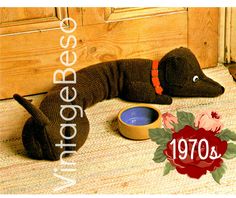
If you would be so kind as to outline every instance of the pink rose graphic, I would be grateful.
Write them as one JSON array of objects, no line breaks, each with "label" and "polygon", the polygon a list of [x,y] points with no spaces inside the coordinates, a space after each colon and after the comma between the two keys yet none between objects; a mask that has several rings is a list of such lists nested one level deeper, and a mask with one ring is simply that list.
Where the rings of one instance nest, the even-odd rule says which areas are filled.
[{"label": "pink rose graphic", "polygon": [[194,120],[195,127],[200,128],[202,128],[208,131],[211,131],[215,133],[219,133],[223,127],[223,125],[220,120],[221,117],[217,112],[213,111],[207,111],[200,113],[196,115],[195,122]]},{"label": "pink rose graphic", "polygon": [[167,112],[167,113],[162,114],[163,126],[164,124],[165,128],[171,129],[172,131],[173,133],[174,131],[174,126],[172,125],[173,123],[177,124],[178,122],[177,118],[170,113]]}]

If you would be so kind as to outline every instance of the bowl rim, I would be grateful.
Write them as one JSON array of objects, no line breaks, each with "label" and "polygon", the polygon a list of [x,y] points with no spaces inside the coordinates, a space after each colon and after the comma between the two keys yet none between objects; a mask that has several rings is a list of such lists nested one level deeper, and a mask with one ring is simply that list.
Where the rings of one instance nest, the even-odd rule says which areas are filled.
[{"label": "bowl rim", "polygon": [[[158,122],[161,118],[161,114],[160,110],[153,106],[154,105],[146,104],[137,104],[139,105],[135,104],[137,105],[132,105],[124,108],[119,111],[118,116],[118,121],[125,125],[130,127],[145,128],[149,126],[151,126],[156,122]],[[121,117],[122,113],[129,109],[134,108],[136,107],[146,107],[152,109],[158,113],[158,118],[156,119],[152,122],[148,124],[142,125],[134,125],[128,124],[121,119]]]}]

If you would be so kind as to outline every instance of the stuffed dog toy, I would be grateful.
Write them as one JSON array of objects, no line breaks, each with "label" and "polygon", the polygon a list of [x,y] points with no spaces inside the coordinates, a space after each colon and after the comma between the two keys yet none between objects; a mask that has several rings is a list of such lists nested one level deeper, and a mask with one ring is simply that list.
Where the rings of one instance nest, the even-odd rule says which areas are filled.
[{"label": "stuffed dog toy", "polygon": [[[89,131],[89,122],[84,111],[87,108],[100,101],[117,97],[128,101],[161,104],[171,104],[172,100],[171,96],[186,97],[214,97],[223,94],[224,89],[221,85],[204,75],[195,56],[189,49],[181,47],[173,50],[166,54],[159,62],[146,59],[127,59],[101,63],[82,69],[77,72],[75,89],[79,95],[70,103],[81,107],[81,115],[74,116],[73,120],[70,120],[66,122],[69,127],[61,128],[61,123],[65,122],[60,115],[60,111],[61,105],[68,105],[60,96],[60,90],[69,85],[60,84],[56,85],[48,93],[38,109],[27,100],[17,94],[12,96],[33,116],[26,121],[23,129],[22,136],[23,143],[26,150],[30,157],[37,159],[58,160],[62,153],[69,155],[73,150],[76,151],[83,145],[87,138]],[[74,113],[73,109],[67,108],[63,113],[64,117],[68,117]],[[67,137],[70,136],[74,138],[65,138],[62,141],[61,132]],[[70,87],[70,98],[73,98],[72,84]],[[67,79],[73,78],[70,74]],[[60,143],[60,146],[54,146]]]}]

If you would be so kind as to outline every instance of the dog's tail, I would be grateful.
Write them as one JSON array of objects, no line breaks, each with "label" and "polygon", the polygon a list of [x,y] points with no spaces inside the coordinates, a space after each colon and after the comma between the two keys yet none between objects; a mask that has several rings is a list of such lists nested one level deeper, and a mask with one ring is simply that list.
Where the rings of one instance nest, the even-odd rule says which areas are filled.
[{"label": "dog's tail", "polygon": [[21,96],[17,94],[14,94],[13,97],[16,101],[24,107],[32,116],[39,125],[44,126],[48,124],[49,124],[50,121],[49,120],[45,114],[39,109],[32,104],[30,104],[32,103]]}]

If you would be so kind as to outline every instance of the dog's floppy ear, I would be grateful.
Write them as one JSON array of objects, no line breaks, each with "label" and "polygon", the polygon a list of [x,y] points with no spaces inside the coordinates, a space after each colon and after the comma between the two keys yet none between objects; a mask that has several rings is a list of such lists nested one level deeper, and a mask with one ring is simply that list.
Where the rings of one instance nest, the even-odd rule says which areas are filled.
[{"label": "dog's floppy ear", "polygon": [[165,74],[166,80],[169,85],[179,86],[183,86],[186,82],[188,78],[188,72],[187,70],[188,68],[185,61],[182,58],[178,57],[168,57],[166,61],[166,70]]}]

